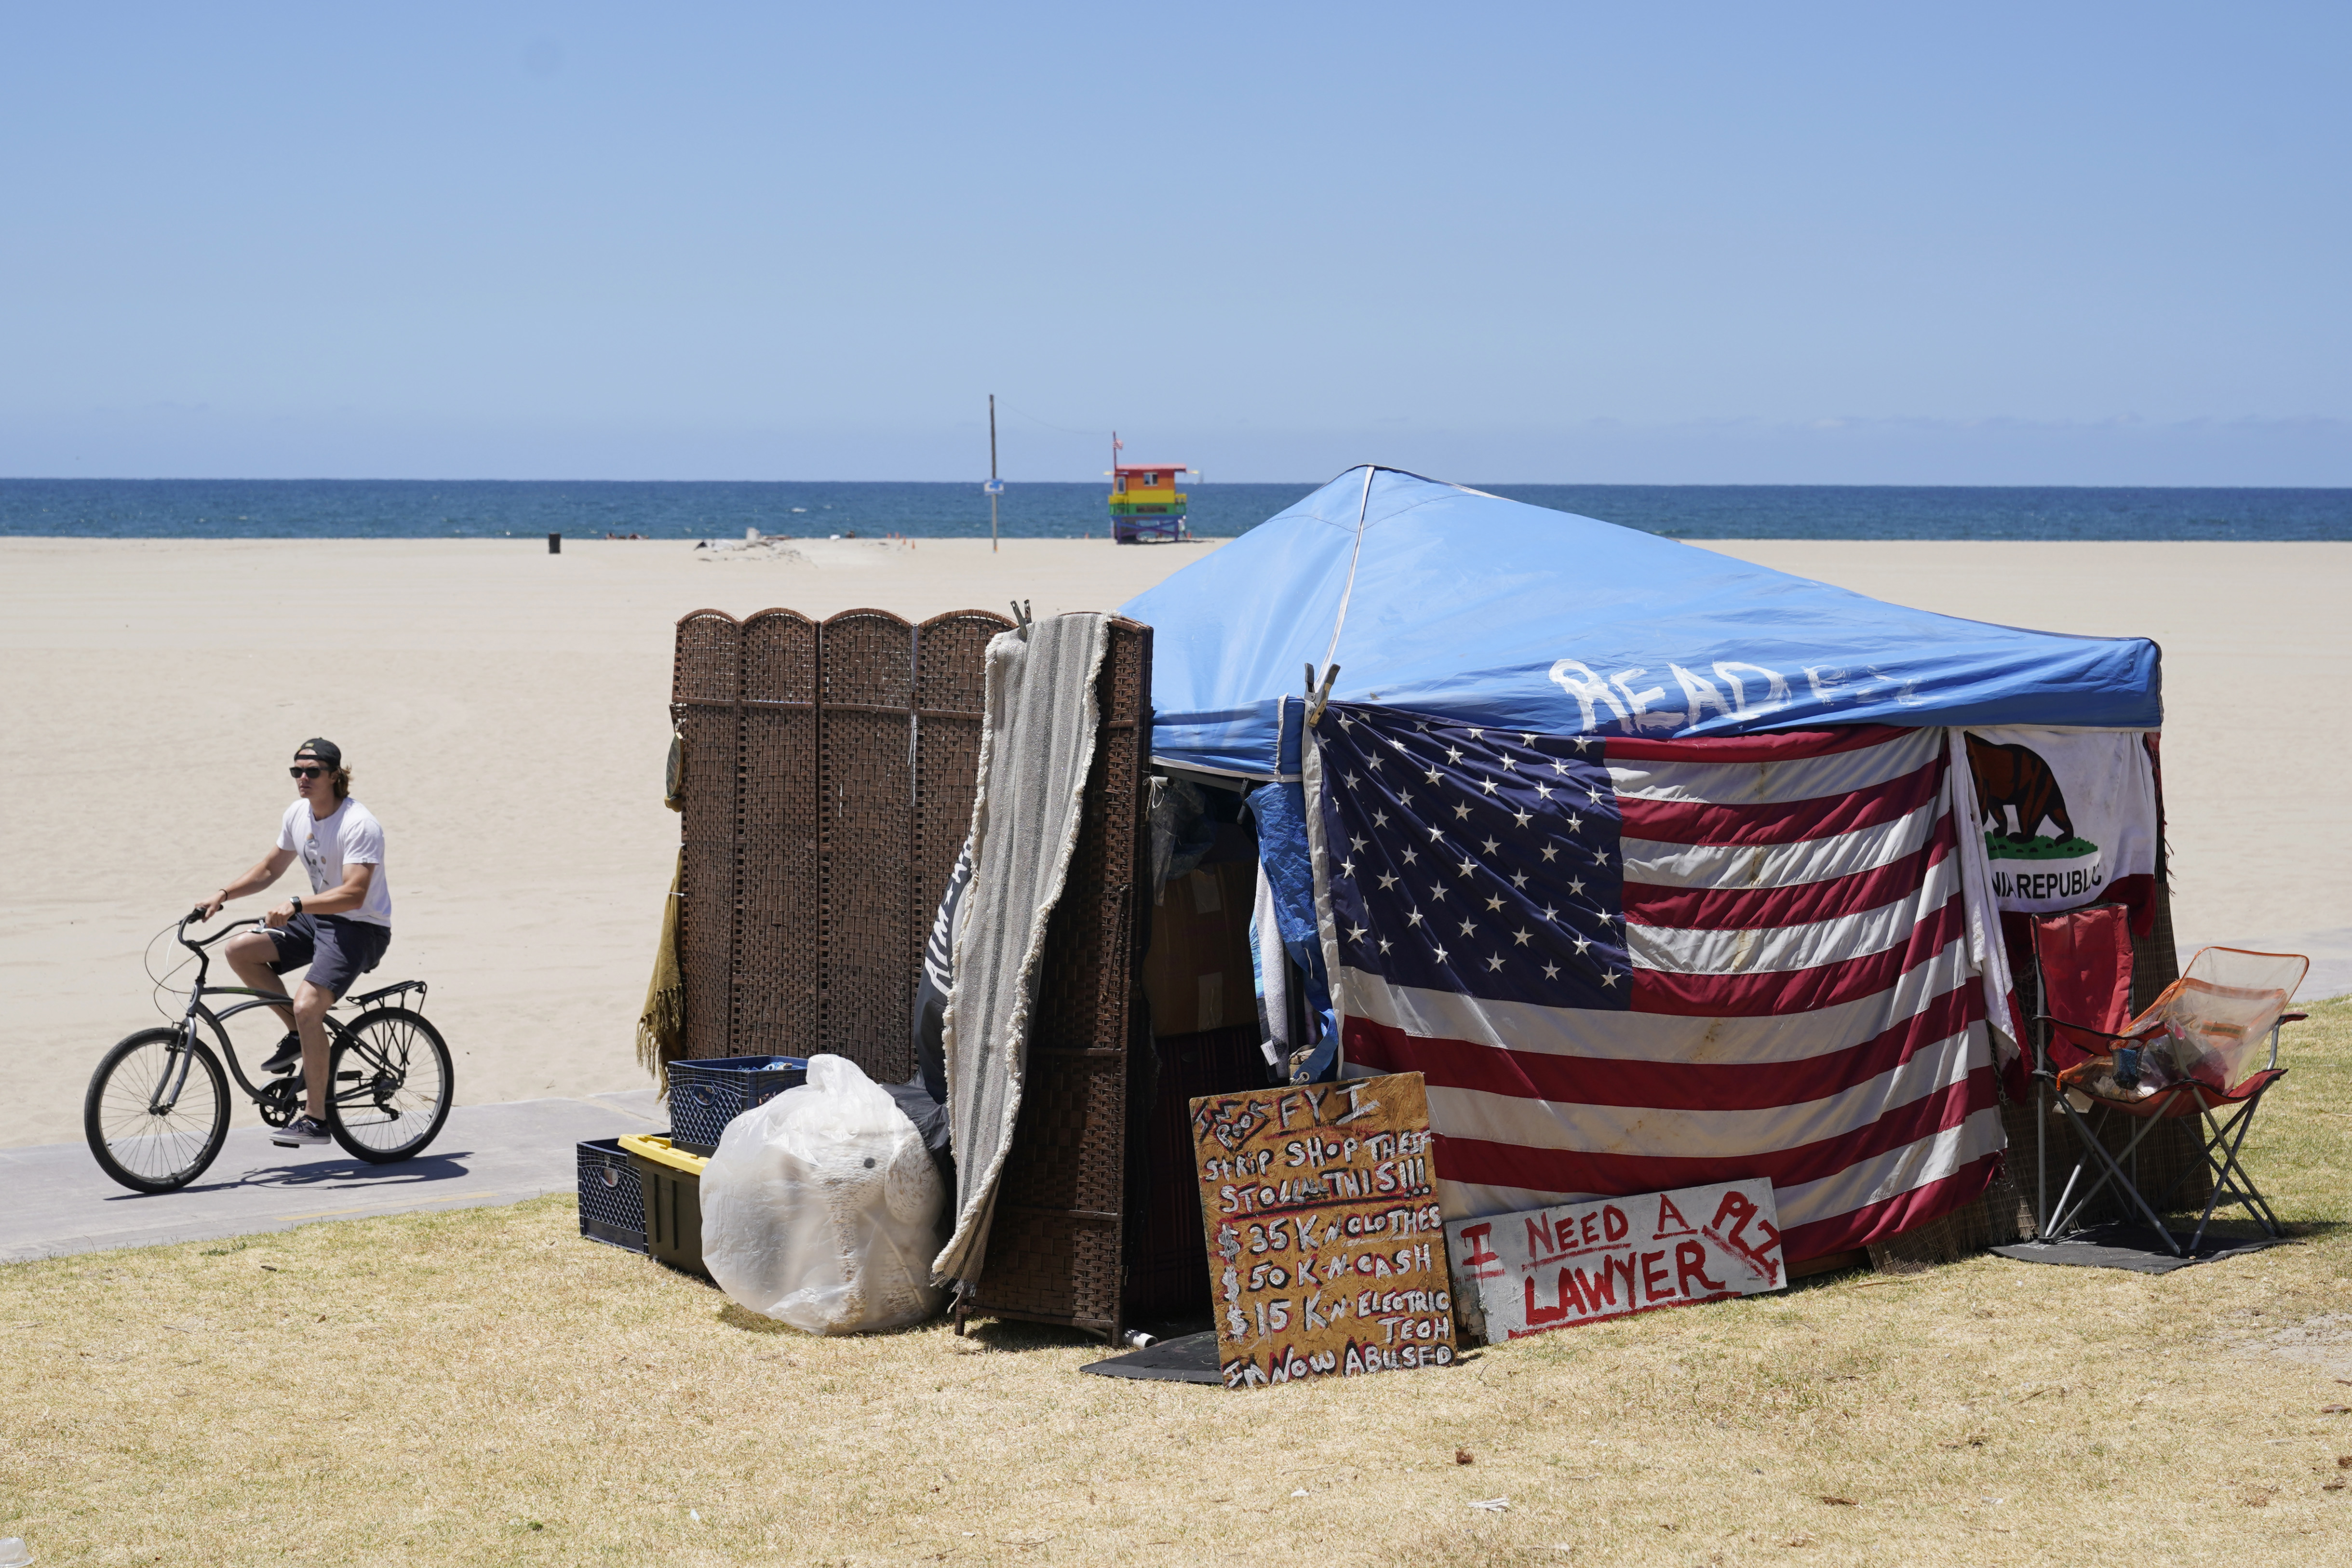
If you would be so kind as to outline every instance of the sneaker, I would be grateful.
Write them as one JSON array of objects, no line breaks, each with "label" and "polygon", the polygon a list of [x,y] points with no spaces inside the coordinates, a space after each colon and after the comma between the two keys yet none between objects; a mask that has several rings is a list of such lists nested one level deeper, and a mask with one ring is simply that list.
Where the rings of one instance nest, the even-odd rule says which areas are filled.
[{"label": "sneaker", "polygon": [[298,1116],[285,1127],[274,1133],[271,1141],[278,1146],[292,1147],[323,1145],[331,1141],[331,1134],[320,1122],[306,1114]]},{"label": "sneaker", "polygon": [[301,1057],[301,1042],[298,1032],[289,1030],[280,1041],[272,1055],[261,1064],[261,1071],[269,1074],[282,1074],[291,1071],[299,1064]]}]

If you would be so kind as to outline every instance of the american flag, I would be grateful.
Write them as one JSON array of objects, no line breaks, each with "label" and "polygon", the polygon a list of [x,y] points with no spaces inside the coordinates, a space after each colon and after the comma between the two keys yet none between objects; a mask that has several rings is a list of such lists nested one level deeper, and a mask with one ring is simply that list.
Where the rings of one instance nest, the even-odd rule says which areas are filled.
[{"label": "american flag", "polygon": [[1316,725],[1307,773],[1343,1054],[1350,1072],[1420,1071],[1427,1081],[1441,1200],[1452,1218],[1763,1176],[1773,1181],[1787,1256],[1793,1260],[1857,1247],[1937,1218],[1985,1191],[2003,1149],[1983,985],[1969,953],[1944,731],[1875,727],[1685,741],[1540,734],[1458,724],[1382,707],[1330,703]]}]

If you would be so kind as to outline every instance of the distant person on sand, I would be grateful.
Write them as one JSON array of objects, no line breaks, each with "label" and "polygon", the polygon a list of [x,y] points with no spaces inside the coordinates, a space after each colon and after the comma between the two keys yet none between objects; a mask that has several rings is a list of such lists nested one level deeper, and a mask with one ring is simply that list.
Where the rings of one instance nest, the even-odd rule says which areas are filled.
[{"label": "distant person on sand", "polygon": [[324,1145],[329,1048],[322,1018],[359,976],[375,968],[388,947],[391,932],[391,901],[382,827],[362,804],[349,798],[351,773],[333,742],[315,737],[299,747],[290,770],[298,798],[284,812],[276,846],[253,868],[198,904],[204,919],[210,920],[227,901],[270,886],[299,856],[308,870],[312,894],[294,896],[266,912],[266,929],[242,933],[225,945],[224,956],[246,985],[267,993],[279,990],[284,972],[310,966],[289,1007],[274,1008],[290,1028],[263,1071],[279,1074],[302,1066],[307,1092],[306,1112],[274,1134],[273,1143],[289,1147]]}]

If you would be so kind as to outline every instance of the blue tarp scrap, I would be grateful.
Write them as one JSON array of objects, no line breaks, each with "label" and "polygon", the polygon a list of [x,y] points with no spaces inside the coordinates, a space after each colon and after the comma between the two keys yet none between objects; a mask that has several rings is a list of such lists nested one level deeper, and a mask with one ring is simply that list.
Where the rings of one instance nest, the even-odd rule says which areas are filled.
[{"label": "blue tarp scrap", "polygon": [[1256,824],[1259,854],[1273,896],[1276,924],[1286,952],[1306,977],[1307,1003],[1318,1019],[1318,1040],[1308,1066],[1310,1079],[1328,1066],[1336,1048],[1336,1026],[1323,953],[1315,916],[1313,870],[1307,834],[1303,788],[1297,779],[1304,704],[1291,702],[1283,728],[1284,769],[1291,778],[1260,785],[1246,796]]}]

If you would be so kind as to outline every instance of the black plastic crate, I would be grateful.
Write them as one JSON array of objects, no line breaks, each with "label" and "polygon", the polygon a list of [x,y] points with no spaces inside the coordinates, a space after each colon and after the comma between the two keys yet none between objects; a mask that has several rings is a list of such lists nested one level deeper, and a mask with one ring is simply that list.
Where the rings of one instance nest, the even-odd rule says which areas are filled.
[{"label": "black plastic crate", "polygon": [[703,1260],[699,1199],[699,1170],[690,1171],[639,1155],[628,1155],[642,1187],[648,1253],[656,1260],[673,1268],[709,1278]]},{"label": "black plastic crate", "polygon": [[582,1236],[642,1254],[649,1253],[643,1180],[630,1156],[620,1148],[617,1137],[581,1142],[577,1146],[579,1227]]},{"label": "black plastic crate", "polygon": [[713,1154],[727,1125],[740,1114],[806,1081],[806,1059],[780,1056],[748,1056],[730,1058],[672,1061],[668,1065],[669,1100],[673,1121],[672,1147],[681,1152],[704,1156]]}]

